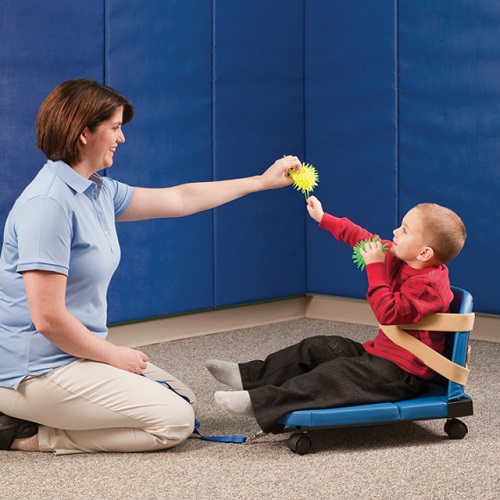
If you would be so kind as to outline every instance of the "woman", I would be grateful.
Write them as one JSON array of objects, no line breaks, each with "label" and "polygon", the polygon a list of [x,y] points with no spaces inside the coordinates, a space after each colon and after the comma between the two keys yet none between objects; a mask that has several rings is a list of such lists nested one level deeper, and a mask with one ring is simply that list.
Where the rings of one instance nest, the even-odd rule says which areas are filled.
[{"label": "woman", "polygon": [[[37,146],[49,160],[16,201],[7,219],[0,265],[0,448],[60,453],[149,451],[173,447],[188,438],[193,431],[196,400],[192,391],[171,375],[149,363],[147,355],[138,350],[114,345],[106,340],[106,292],[121,256],[114,221],[131,221],[167,217],[179,217],[213,208],[253,192],[291,185],[288,170],[302,167],[297,157],[288,156],[277,161],[260,176],[229,180],[187,184],[161,189],[135,188],[96,173],[112,166],[117,147],[125,141],[122,126],[133,118],[134,110],[130,101],[110,88],[85,78],[64,82],[48,96],[40,108],[37,123]],[[167,389],[155,380],[166,381],[177,393]]]}]

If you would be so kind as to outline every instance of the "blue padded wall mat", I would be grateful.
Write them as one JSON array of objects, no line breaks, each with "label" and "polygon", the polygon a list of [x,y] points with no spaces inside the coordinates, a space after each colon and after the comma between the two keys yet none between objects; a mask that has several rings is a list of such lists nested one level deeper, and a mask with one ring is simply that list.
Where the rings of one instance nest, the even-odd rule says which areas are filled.
[{"label": "blue padded wall mat", "polygon": [[[214,164],[215,180],[259,174],[276,159],[286,154],[303,155],[304,125],[303,98],[303,28],[304,0],[289,0],[284,11],[282,0],[258,0],[250,2],[225,1],[214,1]],[[305,287],[304,261],[305,257],[305,200],[301,193],[290,188],[285,188],[251,195],[215,210],[215,305],[220,306],[303,294]]]},{"label": "blue padded wall mat", "polygon": [[[276,158],[293,152],[319,169],[320,183],[315,192],[329,212],[346,216],[389,239],[404,213],[418,201],[436,201],[456,209],[466,224],[469,237],[462,255],[450,264],[452,283],[472,291],[477,312],[500,313],[496,297],[497,269],[492,265],[496,236],[499,188],[500,70],[498,66],[500,5],[496,0],[434,0],[382,2],[375,0],[316,2],[289,0],[284,10],[282,1],[182,0],[140,3],[129,0],[49,1],[42,3],[20,0],[0,3],[0,108],[1,185],[0,220],[4,221],[14,200],[46,160],[34,147],[36,114],[43,99],[56,85],[71,78],[86,77],[107,83],[128,96],[136,107],[136,118],[125,127],[127,142],[120,147],[109,175],[134,185],[157,186],[258,174]],[[214,211],[179,219],[119,224],[123,260],[110,288],[110,322],[126,321],[312,292],[364,298],[367,278],[351,262],[350,249],[334,240],[307,216],[303,196],[292,188],[251,195]]]},{"label": "blue padded wall mat", "polygon": [[[187,182],[208,181],[212,179],[212,2],[208,0],[139,3],[133,0],[117,2],[109,1],[106,16],[106,83],[123,93],[133,102],[136,112],[135,119],[123,128],[127,142],[119,147],[114,165],[106,174],[133,185],[148,187],[163,187]],[[110,286],[109,321],[113,322],[152,317],[213,307],[213,213],[206,212],[183,218],[117,224],[122,248],[122,262]]]},{"label": "blue padded wall mat", "polygon": [[496,288],[498,281],[498,267],[494,265],[498,240],[498,198],[500,191],[500,64],[500,3],[495,0],[466,1],[400,0],[399,5],[400,158],[400,214],[420,201],[434,201],[456,210],[466,225],[468,236],[464,250],[449,266],[452,282],[472,292],[477,311],[500,313],[500,308]]},{"label": "blue padded wall mat", "polygon": [[0,66],[1,70],[0,85],[0,168],[2,179],[0,186],[0,206],[1,240],[5,220],[16,198],[37,173],[46,161],[45,155],[35,149],[36,133],[35,127],[38,110],[45,97],[58,85],[69,78],[84,77],[103,80],[103,42],[104,32],[102,0],[90,0],[86,2],[33,2],[28,0],[0,1]]},{"label": "blue padded wall mat", "polygon": [[[314,194],[320,199],[325,210],[337,216],[346,216],[384,238],[392,238],[392,231],[396,224],[397,175],[396,154],[395,64],[394,3],[374,0],[364,0],[355,2],[306,2],[305,56],[306,158],[319,170],[320,182]],[[307,226],[307,292],[362,298],[366,290],[366,277],[352,264],[350,247],[337,241],[308,217]]]}]

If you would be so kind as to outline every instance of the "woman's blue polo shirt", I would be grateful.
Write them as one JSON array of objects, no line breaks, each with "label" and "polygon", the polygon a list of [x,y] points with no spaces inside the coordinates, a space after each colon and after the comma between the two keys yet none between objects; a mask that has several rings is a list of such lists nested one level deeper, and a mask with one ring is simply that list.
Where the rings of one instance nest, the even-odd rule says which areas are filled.
[{"label": "woman's blue polo shirt", "polygon": [[66,305],[68,310],[91,331],[103,339],[107,334],[107,288],[120,260],[120,249],[116,231],[115,220],[128,208],[133,196],[133,187],[96,174],[87,180],[62,161],[48,161],[16,201],[6,221],[3,245],[0,261],[0,386],[17,388],[22,379],[29,375],[37,376],[76,359],[57,348],[42,335],[37,332],[32,322],[22,276],[23,271],[36,270],[51,271],[67,275]]}]

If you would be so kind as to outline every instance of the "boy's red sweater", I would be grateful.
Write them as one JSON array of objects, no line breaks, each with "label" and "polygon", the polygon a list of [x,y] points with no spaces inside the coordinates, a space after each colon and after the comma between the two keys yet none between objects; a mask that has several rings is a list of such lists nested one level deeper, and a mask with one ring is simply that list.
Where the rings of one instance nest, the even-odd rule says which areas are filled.
[{"label": "boy's red sweater", "polygon": [[[413,324],[429,314],[439,312],[448,312],[453,296],[451,292],[447,266],[443,265],[421,269],[415,269],[393,256],[389,250],[392,245],[392,241],[382,240],[389,245],[385,262],[373,263],[366,266],[368,281],[367,299],[380,325],[388,325]],[[434,372],[408,351],[394,344],[380,329],[376,338],[363,344],[366,351],[389,360],[407,372],[428,380],[434,376]],[[361,240],[376,236],[346,218],[339,218],[325,213],[320,223],[320,227],[328,231],[337,239],[353,247]],[[407,331],[412,335],[438,352],[443,352],[446,335],[440,332],[416,331]]]}]

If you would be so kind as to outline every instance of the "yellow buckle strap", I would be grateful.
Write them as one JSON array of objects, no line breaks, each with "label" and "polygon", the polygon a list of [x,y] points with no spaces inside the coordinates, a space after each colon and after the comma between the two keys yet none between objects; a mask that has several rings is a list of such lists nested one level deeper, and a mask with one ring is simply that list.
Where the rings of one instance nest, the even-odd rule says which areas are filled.
[{"label": "yellow buckle strap", "polygon": [[[379,325],[383,332],[397,345],[409,351],[422,361],[425,365],[446,378],[461,385],[465,385],[469,375],[469,369],[451,361],[416,338],[403,330],[421,330],[451,332],[467,332],[472,330],[475,316],[474,313],[465,314],[443,313],[435,313],[424,318],[418,322],[410,325]],[[466,360],[468,361],[469,353]]]}]

